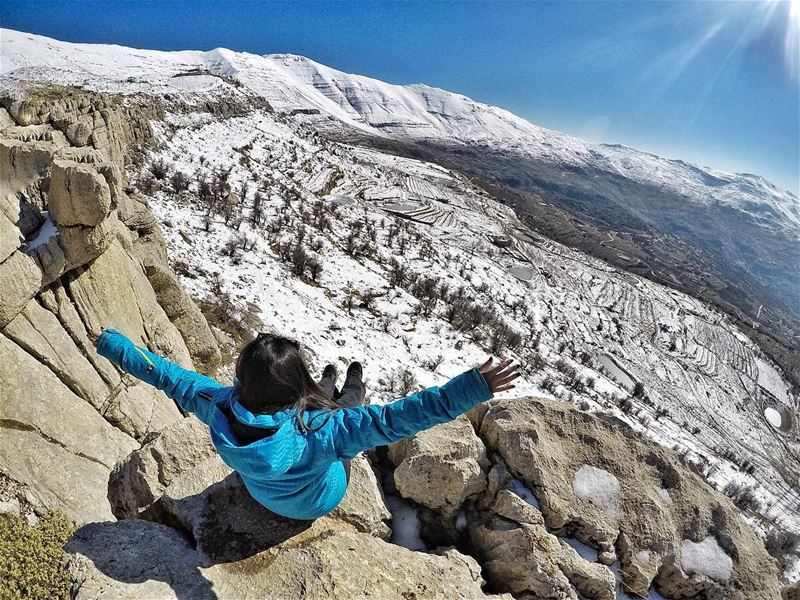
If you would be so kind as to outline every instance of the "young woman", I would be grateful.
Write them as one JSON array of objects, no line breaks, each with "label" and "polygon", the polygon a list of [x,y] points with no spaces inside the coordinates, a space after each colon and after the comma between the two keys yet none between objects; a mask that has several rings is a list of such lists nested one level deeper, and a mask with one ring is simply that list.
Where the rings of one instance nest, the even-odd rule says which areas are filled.
[{"label": "young woman", "polygon": [[294,519],[309,520],[323,516],[335,508],[344,497],[349,478],[349,460],[362,451],[392,443],[433,426],[451,420],[499,392],[514,388],[511,382],[519,376],[518,367],[507,360],[493,366],[493,358],[438,387],[432,387],[385,405],[363,405],[364,389],[360,363],[351,363],[341,393],[335,388],[336,368],[326,365],[321,382],[314,382],[301,356],[297,341],[270,334],[261,334],[242,350],[236,364],[236,378],[233,387],[226,387],[211,378],[187,370],[138,346],[113,328],[92,336],[97,352],[128,373],[161,390],[209,426],[213,444],[225,463],[238,472],[252,497],[272,512]]}]

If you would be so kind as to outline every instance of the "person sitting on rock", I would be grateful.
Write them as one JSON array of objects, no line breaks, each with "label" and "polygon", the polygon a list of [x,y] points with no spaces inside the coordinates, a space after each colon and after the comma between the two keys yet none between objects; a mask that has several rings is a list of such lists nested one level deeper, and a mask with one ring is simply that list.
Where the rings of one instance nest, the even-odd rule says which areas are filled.
[{"label": "person sitting on rock", "polygon": [[360,363],[350,364],[342,391],[336,391],[336,366],[327,364],[320,382],[315,382],[302,358],[298,341],[263,332],[243,348],[236,363],[234,386],[226,387],[211,378],[183,368],[140,347],[113,328],[91,336],[100,354],[128,373],[157,388],[209,426],[212,442],[225,463],[238,472],[251,496],[270,511],[296,520],[314,520],[332,511],[344,497],[349,480],[349,461],[359,453],[381,445],[390,444],[433,426],[453,419],[499,392],[514,388],[511,382],[519,376],[518,367],[507,360],[494,365],[492,358],[437,387],[432,387],[383,405],[364,405],[365,391]]}]

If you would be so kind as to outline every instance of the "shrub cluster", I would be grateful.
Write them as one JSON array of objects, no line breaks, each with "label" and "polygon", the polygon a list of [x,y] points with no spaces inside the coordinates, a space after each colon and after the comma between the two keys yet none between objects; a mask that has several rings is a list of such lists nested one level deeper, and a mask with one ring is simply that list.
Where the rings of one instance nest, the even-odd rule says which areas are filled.
[{"label": "shrub cluster", "polygon": [[722,492],[729,496],[736,506],[742,510],[750,510],[754,512],[758,512],[762,505],[756,496],[755,491],[752,487],[739,483],[731,481],[726,484]]},{"label": "shrub cluster", "polygon": [[0,598],[47,598],[67,600],[70,596],[70,575],[64,567],[65,554],[63,548],[74,529],[73,523],[60,512],[48,512],[39,519],[38,524],[31,526],[21,515],[6,515],[0,518]]}]

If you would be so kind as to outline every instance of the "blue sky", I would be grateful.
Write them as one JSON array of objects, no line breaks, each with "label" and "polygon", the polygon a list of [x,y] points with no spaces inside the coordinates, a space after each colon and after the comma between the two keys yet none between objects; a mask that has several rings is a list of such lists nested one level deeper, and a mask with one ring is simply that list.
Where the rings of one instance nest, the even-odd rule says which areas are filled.
[{"label": "blue sky", "polygon": [[787,49],[787,23],[795,45],[799,18],[789,21],[790,2],[667,2],[318,2],[187,2],[3,1],[0,5],[1,26],[77,42],[111,43],[157,49],[210,49],[218,46],[257,53],[289,52],[305,55],[335,68],[398,83],[422,82],[468,95],[477,100],[504,107],[540,125],[567,132],[589,140],[623,144],[727,170],[755,172],[797,193],[800,188],[800,108],[796,47]]}]

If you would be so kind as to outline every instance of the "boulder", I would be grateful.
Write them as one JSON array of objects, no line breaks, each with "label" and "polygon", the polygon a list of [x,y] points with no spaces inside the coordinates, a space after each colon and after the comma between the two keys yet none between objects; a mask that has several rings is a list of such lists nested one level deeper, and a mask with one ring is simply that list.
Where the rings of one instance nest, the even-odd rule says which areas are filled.
[{"label": "boulder", "polygon": [[92,124],[91,119],[81,119],[81,120],[73,122],[66,126],[64,130],[64,133],[67,139],[75,146],[82,147],[87,145],[92,134]]},{"label": "boulder", "polygon": [[92,600],[102,598],[147,598],[152,600],[186,598],[201,600],[216,598],[327,598],[349,600],[370,598],[432,600],[495,598],[499,600],[513,600],[510,595],[487,595],[483,592],[480,568],[473,558],[450,549],[440,555],[414,552],[369,535],[345,529],[327,531],[318,535],[307,534],[249,558],[233,562],[204,566],[202,558],[178,532],[162,525],[139,520],[130,520],[114,523],[95,523],[79,529],[64,548],[70,555],[68,567],[72,577],[74,600]]},{"label": "boulder", "polygon": [[0,132],[6,128],[16,125],[15,121],[11,117],[7,110],[7,109],[0,107]]},{"label": "boulder", "polygon": [[[601,552],[598,559],[610,565],[616,553],[624,584],[636,594],[646,594],[653,581],[667,597],[689,597],[700,592],[710,598],[752,598],[775,599],[780,598],[777,569],[758,535],[742,519],[739,512],[728,498],[710,488],[701,478],[681,464],[675,453],[645,438],[617,420],[599,418],[568,405],[535,398],[493,401],[482,422],[480,433],[483,441],[505,461],[509,470],[531,488],[539,501],[547,529],[552,533],[576,538]],[[717,577],[717,571],[698,569],[680,558],[686,549],[701,543],[714,547],[718,563],[730,560],[732,567],[728,577]]]},{"label": "boulder", "polygon": [[106,218],[112,207],[111,191],[105,178],[90,164],[54,159],[48,198],[48,205],[51,217],[57,225],[68,226],[82,225],[87,226],[97,226]]},{"label": "boulder", "polygon": [[[117,236],[124,235],[118,220],[112,211],[110,216],[95,226],[85,226],[81,225],[73,226],[57,225],[58,237],[57,244],[61,247],[64,258],[64,272],[70,271],[76,268],[87,264],[95,259],[108,249]],[[39,251],[37,247],[37,255],[43,267],[47,269],[47,262],[41,255],[43,251]],[[57,255],[48,245],[45,250],[52,255]]]},{"label": "boulder", "polygon": [[471,541],[486,571],[486,575],[495,587],[526,597],[565,599],[577,598],[576,589],[583,597],[595,599],[613,599],[616,595],[616,579],[608,567],[585,560],[571,547],[545,529],[543,517],[537,508],[525,500],[514,490],[511,477],[501,458],[489,472],[489,484],[479,503],[482,509],[479,513],[470,513],[468,528]]},{"label": "boulder", "polygon": [[453,421],[434,427],[393,445],[389,449],[389,458],[396,466],[394,473],[395,486],[401,495],[441,514],[444,519],[453,518],[467,497],[483,492],[486,486],[486,476],[483,470],[489,468],[484,445],[476,435],[468,419],[461,417]]},{"label": "boulder", "polygon": [[216,452],[211,442],[207,426],[192,416],[177,420],[119,463],[110,476],[108,488],[108,497],[115,515],[121,519],[137,518],[157,501],[174,481],[188,474],[195,478],[194,469],[216,456]]}]

